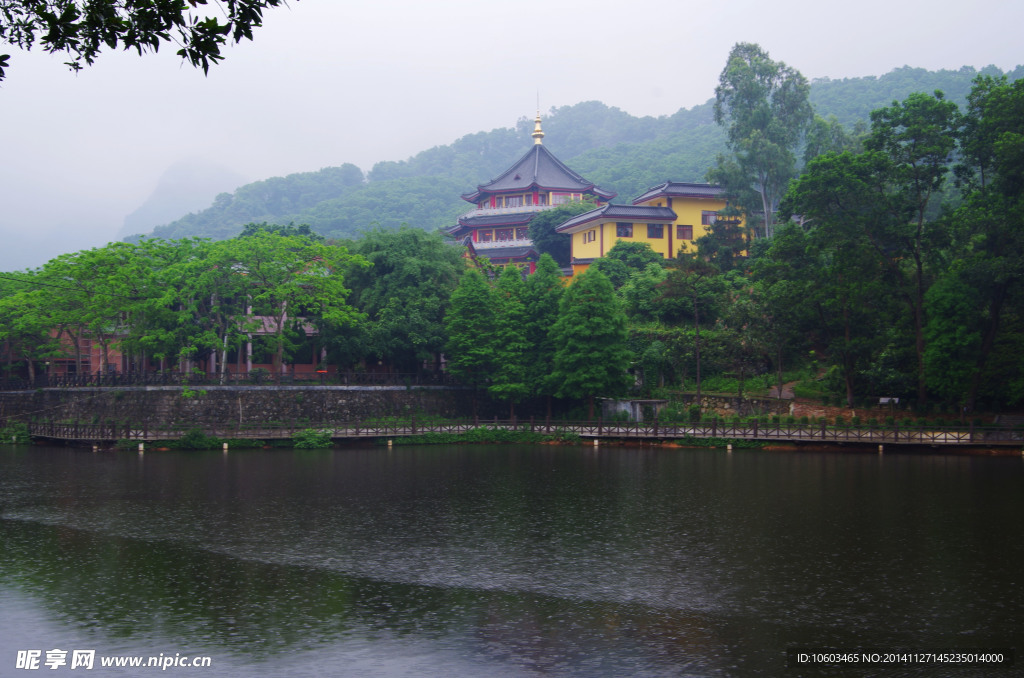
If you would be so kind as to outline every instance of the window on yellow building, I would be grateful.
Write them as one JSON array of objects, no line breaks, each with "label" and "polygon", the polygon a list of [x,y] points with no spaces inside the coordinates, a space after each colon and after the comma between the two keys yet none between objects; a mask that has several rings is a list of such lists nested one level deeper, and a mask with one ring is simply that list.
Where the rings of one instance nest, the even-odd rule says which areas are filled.
[{"label": "window on yellow building", "polygon": [[647,239],[660,239],[664,237],[664,225],[660,224],[647,224]]},{"label": "window on yellow building", "polygon": [[632,223],[622,222],[616,222],[616,233],[617,237],[633,237],[633,227]]},{"label": "window on yellow building", "polygon": [[547,205],[548,194],[544,193],[540,193],[537,197],[537,205]]},{"label": "window on yellow building", "polygon": [[518,207],[523,205],[523,199],[521,195],[517,195],[515,196],[507,196],[505,200],[506,207]]},{"label": "window on yellow building", "polygon": [[496,241],[507,241],[512,240],[513,234],[513,229],[509,228],[502,229],[496,229],[495,233],[495,237]]},{"label": "window on yellow building", "polygon": [[583,243],[587,243],[592,242],[596,240],[596,229],[592,229],[583,233]]},{"label": "window on yellow building", "polygon": [[492,230],[480,230],[478,237],[479,242],[492,242]]},{"label": "window on yellow building", "polygon": [[706,226],[709,225],[714,224],[717,218],[717,211],[702,211],[702,219],[701,223]]},{"label": "window on yellow building", "polygon": [[524,227],[519,227],[515,229],[515,239],[520,240],[528,239],[529,235],[528,234],[528,228]]},{"label": "window on yellow building", "polygon": [[677,225],[676,230],[676,235],[677,239],[682,240],[693,240],[693,225]]}]

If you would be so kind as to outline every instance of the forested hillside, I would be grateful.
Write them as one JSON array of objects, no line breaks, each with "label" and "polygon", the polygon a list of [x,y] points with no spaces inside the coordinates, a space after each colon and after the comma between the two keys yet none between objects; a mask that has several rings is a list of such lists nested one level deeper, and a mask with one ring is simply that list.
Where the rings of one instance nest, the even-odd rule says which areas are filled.
[{"label": "forested hillside", "polygon": [[[404,223],[428,230],[448,226],[469,207],[458,195],[498,175],[529,148],[532,121],[522,118],[516,127],[469,134],[448,145],[426,150],[402,162],[379,162],[364,176],[360,169],[350,164],[256,182],[218,196],[211,207],[155,229],[153,235],[165,238],[192,236],[227,238],[239,232],[244,224],[253,222],[304,223],[328,237],[349,237],[376,225],[390,230]],[[562,160],[602,187],[617,191],[622,202],[664,180],[701,181],[725,146],[725,135],[713,120],[711,102],[667,116],[639,118],[594,100],[555,109],[544,117],[545,144]],[[834,116],[847,127],[867,118],[870,112],[916,92],[944,91],[949,99],[962,106],[978,71],[972,68],[935,72],[905,67],[879,77],[813,81],[810,97],[818,116]],[[1024,66],[1008,74],[1011,81],[1024,76]],[[981,73],[1000,76],[1001,70],[990,66]]]}]

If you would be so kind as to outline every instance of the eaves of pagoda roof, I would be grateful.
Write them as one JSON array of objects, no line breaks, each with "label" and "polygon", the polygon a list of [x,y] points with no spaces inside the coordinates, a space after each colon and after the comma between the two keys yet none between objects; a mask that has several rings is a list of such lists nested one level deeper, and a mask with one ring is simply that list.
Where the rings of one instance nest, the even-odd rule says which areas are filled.
[{"label": "eaves of pagoda roof", "polygon": [[520,226],[528,224],[537,213],[536,211],[529,212],[511,213],[474,216],[463,216],[459,218],[458,223],[459,226],[472,228],[502,226]]},{"label": "eaves of pagoda roof", "polygon": [[671,223],[678,217],[674,211],[666,207],[658,207],[614,204],[610,203],[571,218],[555,228],[555,232],[566,233],[571,233],[591,225],[596,222],[617,221],[633,221],[656,223]]},{"label": "eaves of pagoda roof", "polygon": [[531,255],[538,257],[539,253],[529,239],[523,240],[481,242],[473,242],[471,237],[467,236],[462,242],[473,256],[484,256],[490,259],[515,259],[527,257]]},{"label": "eaves of pagoda roof", "polygon": [[634,206],[660,197],[673,198],[684,198],[725,199],[725,190],[722,186],[714,184],[665,181],[666,182],[650,188],[631,202]]},{"label": "eaves of pagoda roof", "polygon": [[540,190],[591,193],[605,200],[609,200],[617,196],[615,192],[602,189],[593,184],[561,162],[543,144],[535,144],[522,158],[496,178],[485,184],[478,185],[476,191],[460,196],[468,202],[478,202],[484,195],[523,192],[536,188]]}]

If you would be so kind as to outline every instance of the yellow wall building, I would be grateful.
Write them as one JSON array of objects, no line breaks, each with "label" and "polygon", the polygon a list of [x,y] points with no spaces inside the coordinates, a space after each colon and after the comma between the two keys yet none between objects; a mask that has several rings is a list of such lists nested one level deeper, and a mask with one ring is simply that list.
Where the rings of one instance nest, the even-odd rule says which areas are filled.
[{"label": "yellow wall building", "polygon": [[574,274],[584,271],[594,259],[602,257],[620,240],[648,243],[655,252],[666,258],[673,258],[681,251],[696,252],[696,240],[706,234],[709,226],[716,221],[718,212],[726,207],[724,189],[718,185],[677,182],[666,182],[648,190],[629,205],[607,204],[568,220],[556,228],[558,232],[570,235],[572,239],[572,265]]}]

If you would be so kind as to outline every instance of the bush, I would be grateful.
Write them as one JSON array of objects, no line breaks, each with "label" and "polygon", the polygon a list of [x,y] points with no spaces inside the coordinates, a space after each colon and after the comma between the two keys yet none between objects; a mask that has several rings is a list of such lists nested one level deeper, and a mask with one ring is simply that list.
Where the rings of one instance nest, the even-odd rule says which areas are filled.
[{"label": "bush", "polygon": [[258,384],[267,380],[270,374],[269,370],[265,368],[254,368],[248,372],[248,378],[251,383]]},{"label": "bush", "polygon": [[854,427],[860,427],[862,423],[861,417],[859,416],[853,416],[851,422]]},{"label": "bush", "polygon": [[332,443],[329,432],[316,429],[305,429],[296,433],[293,437],[293,444],[296,449],[319,449],[331,447]]},{"label": "bush", "polygon": [[846,424],[845,420],[843,416],[836,416],[835,419],[835,426],[838,427],[844,427]]},{"label": "bush", "polygon": [[193,428],[186,433],[183,437],[175,441],[169,441],[167,446],[173,449],[200,450],[217,449],[221,444],[220,440],[216,437],[208,436],[199,428]]},{"label": "bush", "polygon": [[23,444],[31,441],[27,424],[20,422],[13,422],[0,430],[0,442],[7,444]]}]

